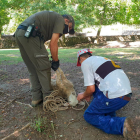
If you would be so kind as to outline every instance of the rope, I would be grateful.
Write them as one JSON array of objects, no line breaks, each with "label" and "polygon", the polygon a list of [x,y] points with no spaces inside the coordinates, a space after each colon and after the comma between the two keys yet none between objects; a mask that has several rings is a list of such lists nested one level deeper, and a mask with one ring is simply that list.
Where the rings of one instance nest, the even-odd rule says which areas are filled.
[{"label": "rope", "polygon": [[[60,96],[58,96],[58,90],[54,90],[56,91],[53,91],[50,95],[45,97],[45,101],[43,103],[43,110],[46,112],[50,111],[55,112],[59,111],[60,110],[64,110],[68,109],[69,103],[64,99]],[[83,104],[79,103],[81,106],[82,104],[82,108],[78,108],[78,109],[72,106],[72,109],[77,110],[82,110],[85,106],[85,102],[81,103]]]},{"label": "rope", "polygon": [[85,104],[86,100],[85,99],[82,103],[82,101],[76,105],[82,105],[82,107],[81,108],[77,108],[74,106],[72,106],[72,109],[77,110],[81,110],[85,108]]},{"label": "rope", "polygon": [[67,103],[66,102],[62,97],[56,95],[58,95],[58,90],[54,90],[56,91],[53,91],[50,95],[45,97],[45,100],[47,101],[43,102],[43,110],[46,112],[50,111],[55,112],[59,110],[64,110],[68,109],[68,107],[63,105]]}]

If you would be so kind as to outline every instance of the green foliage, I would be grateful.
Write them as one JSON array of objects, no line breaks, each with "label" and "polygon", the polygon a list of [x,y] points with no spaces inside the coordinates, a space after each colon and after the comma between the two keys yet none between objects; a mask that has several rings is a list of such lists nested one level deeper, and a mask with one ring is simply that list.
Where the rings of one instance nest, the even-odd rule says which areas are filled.
[{"label": "green foliage", "polygon": [[47,118],[44,117],[44,118],[39,117],[36,119],[35,120],[32,124],[32,127],[39,132],[42,132],[46,130],[47,128],[48,130],[48,123],[49,123],[47,119]]},{"label": "green foliage", "polygon": [[140,1],[138,0],[133,0],[129,1],[125,0],[126,1],[121,2],[120,7],[120,11],[121,12],[117,13],[116,17],[119,22],[123,24],[131,25],[133,24],[138,25],[140,22],[140,11],[139,13],[140,9]]},{"label": "green foliage", "polygon": [[9,11],[8,6],[8,0],[0,0],[0,37],[1,35],[2,28],[4,25],[9,23],[10,17],[8,17],[9,13],[8,9]]},{"label": "green foliage", "polygon": [[11,28],[10,32],[14,31],[18,25],[20,23],[28,17],[33,14],[40,11],[46,10],[55,11],[61,14],[69,14],[73,16],[75,20],[75,29],[78,31],[82,29],[90,26],[97,25],[101,28],[102,25],[110,25],[114,23],[119,22],[123,24],[139,24],[140,12],[139,13],[140,1],[138,0],[132,0],[131,2],[127,0],[75,0],[25,0],[1,0],[0,3],[0,31],[2,30],[2,26],[9,23],[10,16],[12,18],[13,22],[15,22],[14,26]]},{"label": "green foliage", "polygon": [[140,1],[138,0],[132,0],[132,3],[129,5],[128,10],[126,15],[127,19],[127,24],[140,24]]},{"label": "green foliage", "polygon": [[[120,2],[117,0],[111,1],[113,0],[88,0],[90,1],[82,0],[78,0],[76,1],[78,5],[78,12],[82,14],[84,18],[85,17],[88,17],[89,19],[93,19],[91,22],[88,22],[88,19],[87,22],[91,25],[110,25],[118,21],[116,17],[117,14],[123,12],[121,11],[122,5],[121,7],[121,2]],[[95,21],[93,21],[94,20],[95,18]]]},{"label": "green foliage", "polygon": [[[10,8],[14,9],[13,11],[14,15],[13,13],[12,17],[15,22],[15,25],[13,25],[17,27],[19,23],[20,23],[26,19],[28,17],[33,14],[37,12],[46,10],[58,12],[60,14],[69,14],[73,16],[75,18],[78,16],[74,14],[75,12],[74,5],[70,4],[68,0],[37,0],[33,1],[35,0],[29,0],[31,1],[27,0],[28,1],[21,0],[19,1],[15,0],[11,0],[11,5],[13,6]],[[14,29],[15,28],[11,29],[14,30]],[[77,21],[76,24],[77,26]]]},{"label": "green foliage", "polygon": [[117,21],[123,24],[124,24],[128,21],[126,21],[127,19],[126,15],[127,11],[127,7],[126,2],[119,2],[121,3],[116,3],[116,5],[119,9],[120,10],[116,13],[115,18]]}]

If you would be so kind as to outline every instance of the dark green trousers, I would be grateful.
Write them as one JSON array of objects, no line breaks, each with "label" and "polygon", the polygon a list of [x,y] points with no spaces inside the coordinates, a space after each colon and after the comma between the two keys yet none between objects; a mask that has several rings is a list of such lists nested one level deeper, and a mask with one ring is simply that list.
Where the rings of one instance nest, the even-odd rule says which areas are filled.
[{"label": "dark green trousers", "polygon": [[52,89],[51,84],[51,64],[49,60],[48,53],[46,49],[42,40],[40,41],[39,37],[30,37],[28,38],[24,37],[25,31],[21,29],[17,29],[16,33],[15,34],[16,41],[19,47],[21,55],[28,69],[30,77],[31,89],[32,96],[32,100],[35,101],[41,99],[42,99],[47,95],[49,94]]}]

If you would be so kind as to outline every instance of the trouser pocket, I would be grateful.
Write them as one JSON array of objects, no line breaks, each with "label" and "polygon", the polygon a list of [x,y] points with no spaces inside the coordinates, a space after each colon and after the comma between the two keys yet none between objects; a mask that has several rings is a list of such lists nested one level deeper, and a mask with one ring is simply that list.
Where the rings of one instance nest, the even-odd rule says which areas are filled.
[{"label": "trouser pocket", "polygon": [[34,54],[34,55],[37,62],[37,69],[43,71],[41,70],[45,70],[51,68],[51,64],[49,60],[48,53],[38,53]]}]

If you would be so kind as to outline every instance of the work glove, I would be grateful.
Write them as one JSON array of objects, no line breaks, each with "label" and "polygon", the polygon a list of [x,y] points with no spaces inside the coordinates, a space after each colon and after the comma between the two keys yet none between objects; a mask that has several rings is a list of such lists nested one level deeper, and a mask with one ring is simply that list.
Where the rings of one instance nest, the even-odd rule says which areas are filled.
[{"label": "work glove", "polygon": [[52,61],[51,68],[55,71],[58,69],[60,64],[59,65],[59,60],[57,61]]}]

